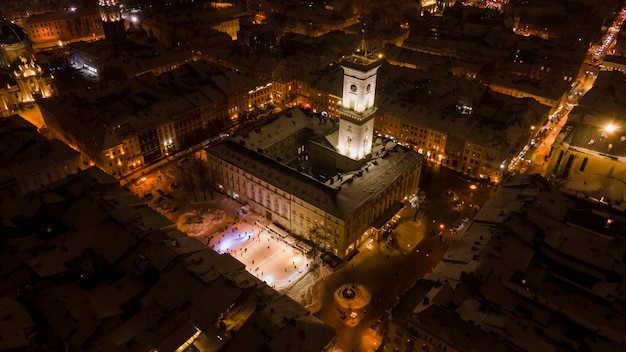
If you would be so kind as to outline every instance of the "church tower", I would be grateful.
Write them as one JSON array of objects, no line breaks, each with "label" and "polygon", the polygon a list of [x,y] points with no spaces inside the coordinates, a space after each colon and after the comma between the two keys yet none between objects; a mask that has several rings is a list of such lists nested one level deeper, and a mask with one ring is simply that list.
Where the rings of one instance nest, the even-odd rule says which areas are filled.
[{"label": "church tower", "polygon": [[360,160],[371,153],[373,130],[374,132],[375,98],[377,71],[381,65],[379,60],[367,54],[363,44],[359,52],[343,59],[340,63],[344,71],[342,105],[340,109],[339,135],[337,148],[339,153],[354,160]]},{"label": "church tower", "polygon": [[118,42],[126,40],[126,35],[124,21],[121,14],[118,0],[99,0],[99,10],[101,17],[102,25],[105,36],[107,40]]}]

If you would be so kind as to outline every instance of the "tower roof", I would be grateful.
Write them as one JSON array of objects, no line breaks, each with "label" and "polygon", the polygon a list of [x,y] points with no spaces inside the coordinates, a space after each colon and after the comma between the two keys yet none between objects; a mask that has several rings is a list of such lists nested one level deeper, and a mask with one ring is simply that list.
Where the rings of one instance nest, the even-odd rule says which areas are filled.
[{"label": "tower roof", "polygon": [[376,67],[380,66],[380,60],[373,56],[367,56],[359,54],[353,54],[346,57],[341,60],[340,65],[342,66],[351,68],[366,72]]}]

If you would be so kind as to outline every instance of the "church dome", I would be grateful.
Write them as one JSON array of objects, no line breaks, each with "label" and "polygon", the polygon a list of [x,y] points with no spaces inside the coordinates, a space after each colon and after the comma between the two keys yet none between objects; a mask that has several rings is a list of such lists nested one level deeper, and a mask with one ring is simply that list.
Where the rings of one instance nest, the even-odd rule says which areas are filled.
[{"label": "church dome", "polygon": [[0,23],[0,45],[11,45],[20,43],[26,39],[26,35],[22,29],[18,26],[14,24],[9,22],[4,21]]}]

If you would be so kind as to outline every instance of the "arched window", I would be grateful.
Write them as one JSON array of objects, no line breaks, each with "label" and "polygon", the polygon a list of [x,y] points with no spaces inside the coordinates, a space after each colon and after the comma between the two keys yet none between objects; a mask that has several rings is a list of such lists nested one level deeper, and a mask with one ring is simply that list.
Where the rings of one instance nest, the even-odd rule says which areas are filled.
[{"label": "arched window", "polygon": [[579,169],[580,172],[583,172],[587,164],[588,160],[588,159],[586,156],[583,160]]}]

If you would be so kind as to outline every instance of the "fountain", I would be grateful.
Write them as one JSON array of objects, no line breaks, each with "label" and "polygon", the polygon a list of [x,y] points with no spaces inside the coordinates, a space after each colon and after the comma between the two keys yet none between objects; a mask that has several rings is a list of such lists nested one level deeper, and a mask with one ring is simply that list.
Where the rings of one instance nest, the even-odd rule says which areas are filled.
[{"label": "fountain", "polygon": [[336,290],[334,295],[335,301],[339,308],[342,320],[343,318],[348,326],[356,326],[362,317],[371,300],[371,294],[365,287],[359,284],[346,284],[341,286]]}]

